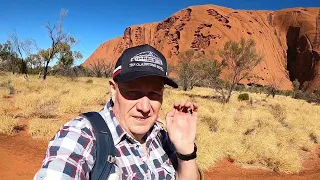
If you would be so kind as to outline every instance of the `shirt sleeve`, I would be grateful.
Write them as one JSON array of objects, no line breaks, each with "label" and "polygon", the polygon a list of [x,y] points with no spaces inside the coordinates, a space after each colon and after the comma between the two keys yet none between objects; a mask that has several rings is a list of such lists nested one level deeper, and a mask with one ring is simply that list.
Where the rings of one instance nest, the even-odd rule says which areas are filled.
[{"label": "shirt sleeve", "polygon": [[45,180],[49,180],[53,179],[57,180],[62,179],[66,180],[71,179],[89,179],[89,174],[94,164],[95,150],[95,141],[96,141],[92,127],[90,123],[86,118],[82,117],[77,117],[77,118],[63,125],[56,134],[50,141],[47,149],[46,154],[41,167],[39,171],[34,175],[34,180],[44,179]]}]

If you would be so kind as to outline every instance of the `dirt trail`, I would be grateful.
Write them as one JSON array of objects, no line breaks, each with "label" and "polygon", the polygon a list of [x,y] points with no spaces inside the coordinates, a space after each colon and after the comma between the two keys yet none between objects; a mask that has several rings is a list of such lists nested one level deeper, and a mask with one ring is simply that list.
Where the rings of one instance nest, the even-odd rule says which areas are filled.
[{"label": "dirt trail", "polygon": [[42,161],[46,150],[47,142],[40,141],[34,140],[24,132],[11,136],[0,134],[0,175],[1,179],[8,180],[22,180],[32,179],[34,175],[40,167]]},{"label": "dirt trail", "polygon": [[[13,136],[11,136],[0,134],[0,175],[1,179],[10,180],[33,179],[34,175],[40,167],[41,163],[43,159],[48,142],[41,141],[32,139],[25,131],[23,131]],[[209,170],[209,172],[205,173],[205,179],[224,180],[254,180],[252,179],[264,180],[320,180],[320,146],[316,151],[315,156],[308,160],[304,163],[305,171],[298,175],[280,175],[274,172],[270,172],[262,170],[248,169],[241,168],[227,161],[222,161],[214,167]]]}]

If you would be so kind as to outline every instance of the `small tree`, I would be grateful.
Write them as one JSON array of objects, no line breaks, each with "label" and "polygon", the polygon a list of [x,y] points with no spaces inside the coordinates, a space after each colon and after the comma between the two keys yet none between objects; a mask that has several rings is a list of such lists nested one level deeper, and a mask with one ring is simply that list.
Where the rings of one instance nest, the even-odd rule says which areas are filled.
[{"label": "small tree", "polygon": [[225,43],[224,49],[218,51],[222,61],[226,63],[228,69],[226,78],[224,83],[221,81],[216,87],[216,89],[222,96],[224,102],[229,103],[231,95],[235,87],[241,80],[254,77],[252,73],[253,69],[263,60],[262,56],[256,53],[255,45],[255,41],[252,39],[247,40],[242,38],[240,42],[236,42],[232,40]]},{"label": "small tree", "polygon": [[27,65],[30,71],[31,69],[32,73],[39,73],[41,70],[43,66],[43,62],[39,54],[31,54],[26,60]]},{"label": "small tree", "polygon": [[0,58],[2,67],[4,71],[11,71],[14,75],[17,69],[17,62],[18,60],[17,55],[14,51],[12,45],[13,44],[9,41],[5,42],[7,43],[1,44],[0,45]]},{"label": "small tree", "polygon": [[184,91],[191,89],[196,85],[203,85],[207,87],[213,87],[217,82],[220,74],[222,70],[225,65],[224,63],[220,63],[213,57],[214,53],[213,51],[210,51],[209,55],[206,56],[202,53],[198,53],[193,50],[188,50],[179,54],[179,59],[177,68],[179,75],[180,82]]},{"label": "small tree", "polygon": [[60,13],[60,21],[52,26],[48,23],[45,26],[48,32],[48,35],[51,41],[51,46],[47,49],[43,49],[39,51],[39,55],[40,55],[44,63],[43,72],[43,79],[45,80],[48,73],[49,63],[55,58],[59,60],[57,61],[62,61],[60,64],[69,66],[71,64],[72,66],[73,62],[73,61],[76,56],[79,57],[80,52],[71,52],[72,45],[76,43],[75,39],[68,34],[63,31],[63,21],[67,14],[66,10],[62,9]]},{"label": "small tree", "polygon": [[57,64],[53,67],[55,75],[57,73],[61,75],[66,76],[73,77],[77,75],[72,67],[73,64],[76,59],[80,59],[82,58],[82,54],[80,52],[76,51],[71,51],[70,46],[69,44],[65,43],[61,43],[59,49],[59,53],[58,60]]},{"label": "small tree", "polygon": [[112,76],[113,71],[114,67],[114,65],[110,62],[106,62],[102,59],[96,59],[91,63],[89,63],[91,72],[97,77],[101,77],[103,76],[107,78]]},{"label": "small tree", "polygon": [[19,69],[19,73],[24,74],[27,78],[28,73],[27,60],[31,55],[34,47],[35,46],[35,41],[31,39],[27,39],[23,41],[20,40],[15,29],[14,29],[12,33],[9,35],[10,41],[12,45],[14,51],[17,55],[17,60],[16,64],[18,64]]},{"label": "small tree", "polygon": [[180,84],[181,82],[184,91],[186,91],[193,88],[194,85],[200,81],[199,75],[196,71],[197,67],[197,65],[195,62],[196,58],[196,54],[194,50],[188,50],[184,52],[180,52],[178,56],[179,60],[178,59],[178,64],[177,71],[178,69]]},{"label": "small tree", "polygon": [[200,80],[205,86],[213,88],[220,82],[219,77],[222,71],[226,66],[225,61],[223,61],[220,63],[213,57],[214,53],[213,51],[210,51],[210,55],[201,57],[200,61],[198,63],[198,71]]}]

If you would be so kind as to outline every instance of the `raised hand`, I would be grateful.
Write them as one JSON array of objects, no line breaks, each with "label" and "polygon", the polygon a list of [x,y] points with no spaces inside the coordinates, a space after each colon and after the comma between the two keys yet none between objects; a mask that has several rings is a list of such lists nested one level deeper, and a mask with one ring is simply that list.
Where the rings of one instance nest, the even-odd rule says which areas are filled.
[{"label": "raised hand", "polygon": [[196,133],[196,127],[198,111],[198,105],[194,103],[182,101],[178,102],[180,103],[175,103],[172,110],[168,113],[167,112],[166,121],[166,125],[169,137],[176,149],[180,154],[189,154],[193,152]]}]

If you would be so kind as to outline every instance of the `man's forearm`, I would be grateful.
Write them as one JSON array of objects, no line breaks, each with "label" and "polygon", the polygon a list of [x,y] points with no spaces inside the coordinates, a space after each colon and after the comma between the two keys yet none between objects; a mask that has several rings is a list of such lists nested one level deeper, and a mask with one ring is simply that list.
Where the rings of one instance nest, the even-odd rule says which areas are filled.
[{"label": "man's forearm", "polygon": [[196,164],[196,160],[195,159],[187,161],[180,160],[178,157],[178,164],[177,179],[180,180],[196,180],[198,176],[198,168]]}]

